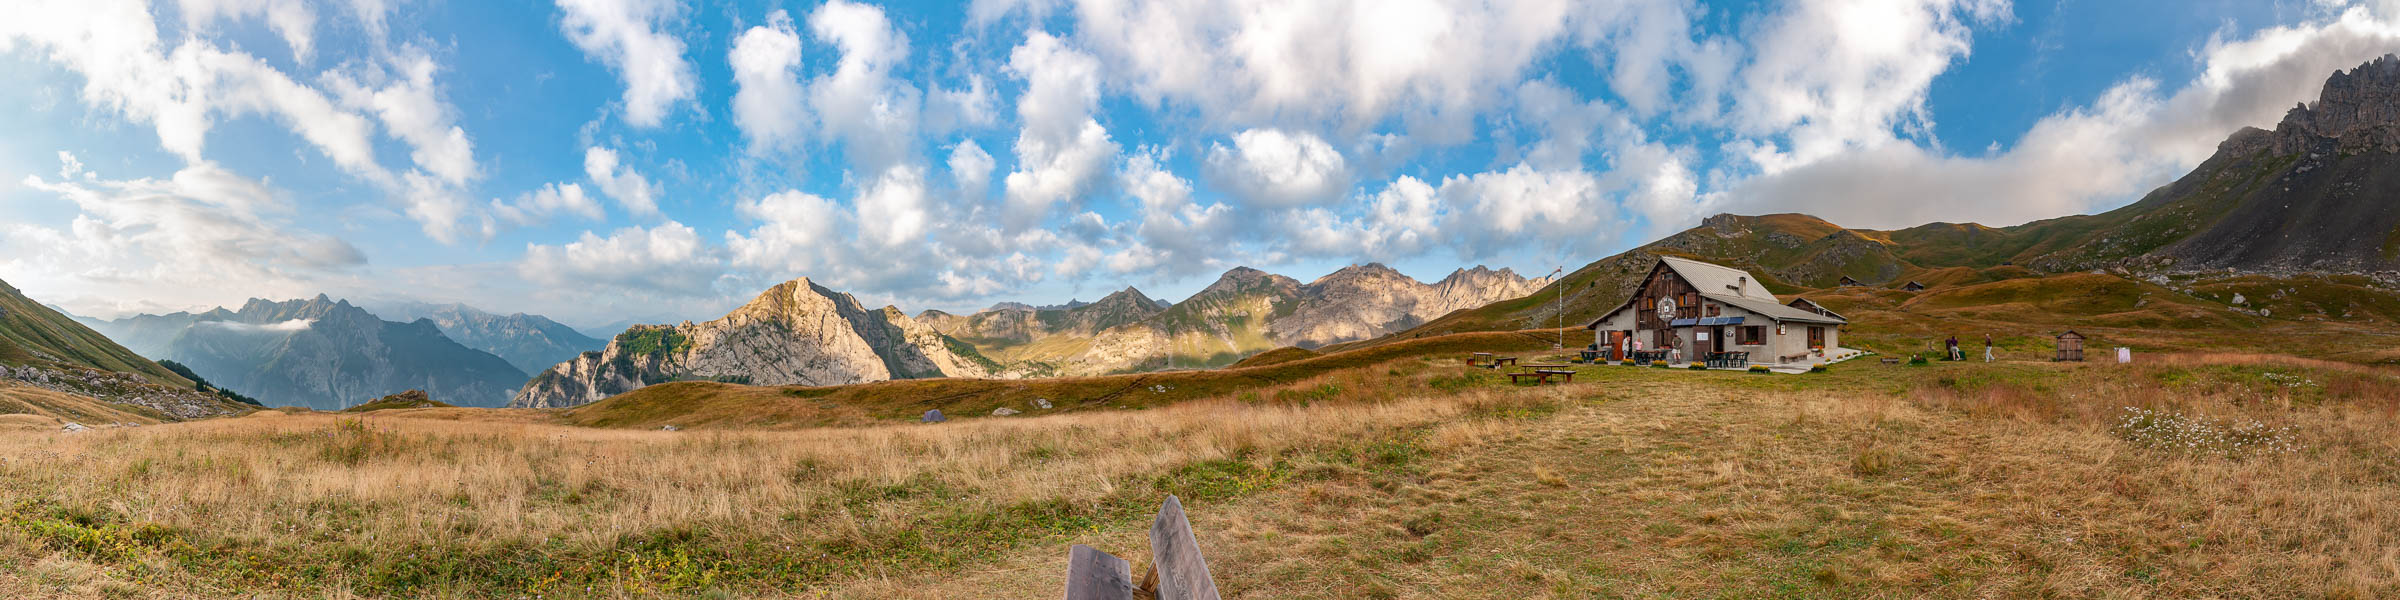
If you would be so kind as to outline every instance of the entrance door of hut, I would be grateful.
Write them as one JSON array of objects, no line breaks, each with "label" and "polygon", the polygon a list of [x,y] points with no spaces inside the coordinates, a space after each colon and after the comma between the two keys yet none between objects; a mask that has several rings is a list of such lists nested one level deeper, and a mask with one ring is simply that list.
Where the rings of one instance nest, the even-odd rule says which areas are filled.
[{"label": "entrance door of hut", "polygon": [[1711,335],[1713,352],[1726,352],[1726,342],[1725,337],[1726,329],[1722,326],[1715,326]]}]

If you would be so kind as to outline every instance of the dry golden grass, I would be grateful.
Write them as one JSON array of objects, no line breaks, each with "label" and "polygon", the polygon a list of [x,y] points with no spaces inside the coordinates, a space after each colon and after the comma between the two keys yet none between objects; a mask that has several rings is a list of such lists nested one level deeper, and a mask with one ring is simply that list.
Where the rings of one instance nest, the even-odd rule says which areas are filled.
[{"label": "dry golden grass", "polygon": [[[987,419],[936,425],[887,425],[801,431],[624,431],[543,424],[544,413],[445,408],[384,411],[364,416],[312,413],[216,420],[106,432],[0,436],[0,505],[16,512],[0,524],[0,555],[72,565],[71,576],[34,568],[38,591],[73,596],[121,588],[153,595],[230,595],[261,589],[286,594],[625,595],[831,584],[884,572],[967,561],[1034,537],[1132,521],[1164,492],[1225,499],[1256,491],[1308,468],[1353,469],[1352,460],[1320,451],[1408,439],[1438,424],[1461,425],[1526,402],[1484,389],[1453,395],[1310,404],[1220,398],[1140,411],[1090,412],[1035,419]],[[1346,375],[1305,381],[1306,390],[1370,380]],[[1412,379],[1381,377],[1388,393],[1430,375]],[[1453,431],[1436,437],[1454,443],[1474,433]]]},{"label": "dry golden grass", "polygon": [[[1777,391],[1732,394],[1723,386],[1645,378],[1681,374],[1625,368],[1553,418],[1483,432],[1473,450],[1437,452],[1411,472],[1297,482],[1286,490],[1193,510],[1196,527],[1227,598],[1941,597],[2384,598],[2400,594],[2400,481],[2400,423],[2383,416],[2400,385],[2388,371],[2255,356],[2194,354],[2135,366],[2015,364],[2001,377],[1976,380],[1982,366],[1851,368],[1870,382],[1909,384],[1896,393]],[[2136,446],[2115,429],[2124,406],[2143,406],[2291,425],[2297,452],[2191,450]],[[913,582],[851,588],[848,598],[1024,597],[1053,593],[1063,549],[1023,550],[991,569],[946,578],[929,588]],[[1128,529],[1086,540],[1123,556],[1141,555],[1142,532]],[[2267,391],[2265,372],[2319,383]],[[2073,395],[2055,404],[2034,397],[2044,389]],[[2332,380],[2360,377],[2338,392]]]},{"label": "dry golden grass", "polygon": [[[1141,410],[796,431],[626,431],[557,426],[536,411],[392,410],[361,418],[305,413],[66,435],[0,435],[0,580],[3,596],[677,596],[911,598],[1055,596],[1068,543],[1086,543],[1146,563],[1145,519],[1164,493],[1182,495],[1227,598],[1942,597],[2392,597],[2400,592],[2400,380],[2388,370],[2343,363],[2236,354],[2145,355],[2143,364],[1943,363],[1921,368],[1848,363],[1825,375],[1773,376],[1587,366],[1574,385],[1517,388],[1447,362],[1397,359],[1223,397]],[[2259,423],[2282,436],[2274,445],[2240,437],[2189,447],[2151,442],[2125,428],[2128,406],[2215,424]]]}]

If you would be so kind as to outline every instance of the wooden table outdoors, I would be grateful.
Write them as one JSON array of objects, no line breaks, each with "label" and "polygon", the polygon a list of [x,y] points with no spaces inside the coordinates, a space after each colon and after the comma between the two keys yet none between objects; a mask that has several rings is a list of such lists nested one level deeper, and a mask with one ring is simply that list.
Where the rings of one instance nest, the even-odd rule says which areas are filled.
[{"label": "wooden table outdoors", "polygon": [[1525,378],[1534,378],[1537,385],[1549,383],[1552,377],[1557,377],[1563,383],[1570,383],[1575,372],[1568,365],[1560,364],[1528,364],[1523,366],[1527,371],[1508,374],[1513,384]]}]

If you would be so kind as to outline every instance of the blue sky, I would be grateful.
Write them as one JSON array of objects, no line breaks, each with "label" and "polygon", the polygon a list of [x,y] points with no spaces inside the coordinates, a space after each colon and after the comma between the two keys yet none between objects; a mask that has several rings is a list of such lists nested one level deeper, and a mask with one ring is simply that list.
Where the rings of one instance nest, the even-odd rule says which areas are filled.
[{"label": "blue sky", "polygon": [[1721,213],[1808,212],[1854,227],[1900,227],[1938,220],[2005,224],[2116,207],[2190,169],[2237,127],[2269,127],[2332,72],[2400,48],[2400,3],[2326,0],[2149,2],[1954,0],[1360,2],[983,0],[971,3],[561,1],[25,0],[0,19],[0,78],[0,154],[0,279],[78,312],[109,317],[328,293],[361,300],[461,301],[499,312],[536,311],[576,324],[711,317],[776,282],[803,276],[876,305],[970,310],[1006,299],[1048,304],[1131,286],[1177,300],[1244,264],[1308,280],[1351,263],[1384,262],[1426,281],[1477,263],[1536,275],[1580,265]]}]

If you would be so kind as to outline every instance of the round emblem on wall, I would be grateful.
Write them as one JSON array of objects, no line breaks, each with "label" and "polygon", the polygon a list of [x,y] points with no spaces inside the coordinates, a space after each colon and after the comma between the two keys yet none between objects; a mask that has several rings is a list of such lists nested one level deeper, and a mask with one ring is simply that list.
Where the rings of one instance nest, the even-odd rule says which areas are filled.
[{"label": "round emblem on wall", "polygon": [[1658,317],[1662,320],[1673,320],[1676,310],[1676,304],[1672,299],[1662,298],[1658,300],[1657,308]]}]

